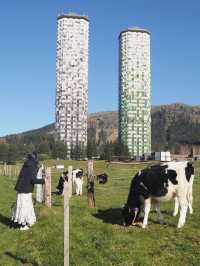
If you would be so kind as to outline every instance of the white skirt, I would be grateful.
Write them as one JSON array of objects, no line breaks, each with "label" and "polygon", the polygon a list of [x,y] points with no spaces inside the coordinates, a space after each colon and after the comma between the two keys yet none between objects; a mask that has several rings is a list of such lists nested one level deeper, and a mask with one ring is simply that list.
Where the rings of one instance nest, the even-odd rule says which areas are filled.
[{"label": "white skirt", "polygon": [[32,193],[17,193],[17,196],[16,205],[13,211],[12,215],[11,220],[19,224],[24,225],[29,224],[27,225],[31,226],[36,222],[36,218],[33,206],[32,197]]}]

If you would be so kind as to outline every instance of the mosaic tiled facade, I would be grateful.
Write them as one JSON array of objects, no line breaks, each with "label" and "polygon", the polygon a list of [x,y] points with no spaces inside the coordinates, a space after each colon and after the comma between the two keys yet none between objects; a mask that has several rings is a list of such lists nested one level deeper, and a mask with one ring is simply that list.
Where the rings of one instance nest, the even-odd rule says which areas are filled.
[{"label": "mosaic tiled facade", "polygon": [[119,140],[127,146],[131,155],[134,156],[140,156],[151,151],[151,81],[150,58],[150,33],[144,29],[133,28],[121,32],[119,38]]},{"label": "mosaic tiled facade", "polygon": [[56,127],[57,137],[66,144],[68,151],[68,158],[70,158],[71,151],[76,145],[86,147],[87,143],[87,123],[88,101],[88,46],[89,22],[87,17],[74,14],[60,15],[57,20],[57,45],[56,68]]}]

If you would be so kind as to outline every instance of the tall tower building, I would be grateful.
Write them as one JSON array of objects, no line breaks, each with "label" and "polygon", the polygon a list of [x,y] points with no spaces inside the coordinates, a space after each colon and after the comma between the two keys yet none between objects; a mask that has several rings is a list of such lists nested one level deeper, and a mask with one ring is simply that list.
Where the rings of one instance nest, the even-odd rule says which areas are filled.
[{"label": "tall tower building", "polygon": [[150,58],[150,32],[146,30],[138,28],[131,28],[121,32],[119,38],[119,141],[127,146],[131,155],[141,156],[145,153],[151,152],[151,81]]},{"label": "tall tower building", "polygon": [[62,141],[66,144],[68,152],[68,158],[70,158],[72,150],[78,147],[81,148],[85,148],[87,144],[87,123],[88,101],[88,45],[89,25],[89,21],[88,17],[70,13],[58,16],[57,21],[57,45],[56,68],[56,130],[58,139]]}]

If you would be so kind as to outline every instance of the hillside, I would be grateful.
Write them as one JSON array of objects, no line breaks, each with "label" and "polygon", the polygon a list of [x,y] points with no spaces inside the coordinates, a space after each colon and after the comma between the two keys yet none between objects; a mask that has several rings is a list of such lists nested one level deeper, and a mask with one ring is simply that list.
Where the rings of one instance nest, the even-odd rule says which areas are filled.
[{"label": "hillside", "polygon": [[[176,104],[156,106],[152,107],[152,150],[169,149],[173,152],[178,153],[189,153],[192,147],[195,153],[199,153],[200,139],[200,106],[189,106],[184,104],[180,104]],[[113,142],[117,139],[118,131],[118,113],[115,111],[111,111],[109,112],[101,112],[89,114],[88,123],[89,134],[95,136],[97,142],[101,140],[102,134],[105,140]],[[15,140],[17,138],[37,137],[37,135],[45,134],[52,135],[54,132],[54,126],[55,125],[51,124],[44,127],[12,136],[7,136],[6,139],[11,140],[14,136]]]},{"label": "hillside", "polygon": [[200,136],[200,106],[190,106],[182,104],[174,104],[170,105],[165,105],[154,107],[152,110],[152,145],[154,150],[169,148],[173,153],[190,153],[192,148],[194,154],[199,154]]}]

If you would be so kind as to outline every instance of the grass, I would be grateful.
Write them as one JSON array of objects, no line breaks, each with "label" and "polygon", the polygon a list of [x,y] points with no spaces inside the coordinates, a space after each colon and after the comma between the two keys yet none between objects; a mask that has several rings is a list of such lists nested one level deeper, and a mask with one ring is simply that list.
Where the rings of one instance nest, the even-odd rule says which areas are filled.
[{"label": "grass", "polygon": [[[187,221],[185,227],[179,231],[176,227],[178,218],[172,217],[173,203],[163,203],[161,207],[165,217],[166,225],[161,225],[157,223],[157,217],[154,211],[150,213],[149,225],[147,229],[142,229],[138,227],[131,227],[125,228],[121,226],[121,207],[126,201],[131,178],[142,166],[124,165],[111,165],[107,168],[106,163],[102,161],[95,162],[95,173],[107,172],[109,176],[109,182],[104,185],[95,184],[96,209],[88,209],[86,192],[82,198],[73,196],[70,203],[70,265],[81,265],[85,266],[89,265],[102,266],[120,265],[124,266],[141,265],[183,266],[200,265],[200,230],[199,226],[200,216],[199,208],[200,204],[200,164],[196,164],[196,174],[194,186],[194,215],[187,215]],[[53,207],[49,209],[42,205],[35,205],[38,218],[38,222],[31,230],[23,232],[9,228],[7,224],[11,213],[11,206],[15,200],[15,192],[12,190],[15,183],[15,177],[0,177],[0,265],[5,266],[23,265],[44,266],[58,266],[63,265],[63,198],[58,196],[53,196]],[[64,162],[65,166],[72,164],[75,167],[81,167],[86,169],[86,163],[78,161]],[[53,189],[54,191],[58,177],[58,172],[53,175]],[[57,162],[48,160],[47,164],[52,166]]]}]

